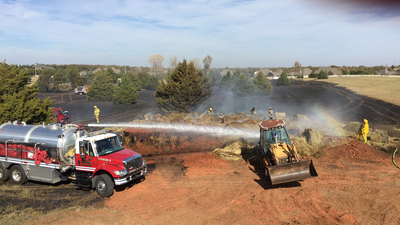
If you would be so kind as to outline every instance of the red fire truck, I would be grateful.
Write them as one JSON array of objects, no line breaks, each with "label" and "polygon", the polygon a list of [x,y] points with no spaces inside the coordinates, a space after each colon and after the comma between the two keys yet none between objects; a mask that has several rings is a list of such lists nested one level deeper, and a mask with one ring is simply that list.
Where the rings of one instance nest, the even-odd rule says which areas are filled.
[{"label": "red fire truck", "polygon": [[39,181],[52,184],[70,179],[75,180],[77,186],[87,188],[94,188],[100,197],[108,197],[113,195],[115,185],[122,185],[144,176],[147,172],[147,165],[141,154],[131,150],[123,148],[116,134],[108,133],[104,130],[89,133],[85,130],[83,125],[66,124],[62,128],[59,124],[43,125],[27,125],[23,122],[14,121],[0,125],[0,182],[10,179],[11,183],[16,184],[23,184],[29,180]]}]

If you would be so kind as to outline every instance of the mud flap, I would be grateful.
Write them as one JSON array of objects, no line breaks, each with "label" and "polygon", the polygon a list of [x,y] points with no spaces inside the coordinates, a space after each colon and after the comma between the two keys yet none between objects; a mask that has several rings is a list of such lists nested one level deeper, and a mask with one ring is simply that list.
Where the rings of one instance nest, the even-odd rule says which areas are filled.
[{"label": "mud flap", "polygon": [[302,180],[304,179],[318,176],[318,175],[313,165],[313,164],[312,160],[305,160],[305,161],[290,163],[267,167],[267,175],[270,178],[272,185]]}]

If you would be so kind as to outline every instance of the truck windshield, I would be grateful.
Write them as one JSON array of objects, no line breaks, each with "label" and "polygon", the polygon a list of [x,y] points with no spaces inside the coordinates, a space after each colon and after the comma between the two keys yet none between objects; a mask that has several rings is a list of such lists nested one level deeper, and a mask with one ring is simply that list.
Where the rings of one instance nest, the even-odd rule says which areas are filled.
[{"label": "truck windshield", "polygon": [[95,142],[97,152],[99,156],[103,156],[109,154],[123,149],[121,144],[116,136],[96,141]]}]

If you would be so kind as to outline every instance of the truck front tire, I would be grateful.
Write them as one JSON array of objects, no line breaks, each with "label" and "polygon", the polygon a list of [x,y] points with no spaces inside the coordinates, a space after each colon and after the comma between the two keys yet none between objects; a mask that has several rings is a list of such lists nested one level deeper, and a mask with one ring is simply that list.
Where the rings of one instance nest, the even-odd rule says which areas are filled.
[{"label": "truck front tire", "polygon": [[3,182],[9,179],[10,173],[11,172],[7,169],[0,163],[0,182]]},{"label": "truck front tire", "polygon": [[109,197],[114,193],[114,183],[110,176],[106,174],[100,174],[102,175],[98,175],[96,179],[95,186],[96,191],[99,196],[104,198]]},{"label": "truck front tire", "polygon": [[16,184],[23,184],[27,182],[27,178],[25,173],[22,167],[18,165],[15,165],[11,167],[10,172],[10,179],[11,183]]}]

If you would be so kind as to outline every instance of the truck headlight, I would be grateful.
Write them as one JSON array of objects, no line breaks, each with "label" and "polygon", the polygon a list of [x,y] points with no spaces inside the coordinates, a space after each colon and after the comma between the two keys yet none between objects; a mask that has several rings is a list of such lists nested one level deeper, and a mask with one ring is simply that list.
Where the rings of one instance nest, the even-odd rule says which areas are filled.
[{"label": "truck headlight", "polygon": [[116,175],[121,176],[121,177],[126,175],[127,174],[127,170],[125,169],[118,171],[113,171]]}]

